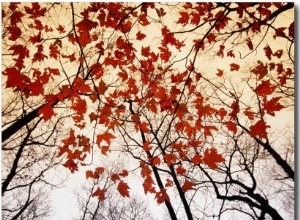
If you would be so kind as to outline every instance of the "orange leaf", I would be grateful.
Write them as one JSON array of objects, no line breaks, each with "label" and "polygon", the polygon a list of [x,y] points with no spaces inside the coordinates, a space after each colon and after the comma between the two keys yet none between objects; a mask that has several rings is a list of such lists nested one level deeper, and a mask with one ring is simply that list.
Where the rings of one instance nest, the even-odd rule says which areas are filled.
[{"label": "orange leaf", "polygon": [[161,189],[161,190],[160,192],[156,192],[156,195],[157,203],[160,204],[166,201],[170,201],[170,199],[168,195],[169,194],[167,194],[165,189]]},{"label": "orange leaf", "polygon": [[173,185],[173,181],[167,178],[166,180],[165,187],[169,187]]},{"label": "orange leaf", "polygon": [[43,117],[44,121],[48,121],[54,114],[55,116],[55,113],[52,106],[49,104],[44,105],[41,109],[39,109],[38,113],[41,114],[43,114]]},{"label": "orange leaf", "polygon": [[266,97],[264,97],[263,102],[263,108],[264,106],[263,110],[266,110],[267,114],[269,114],[273,116],[275,116],[274,112],[276,111],[280,111],[280,110],[285,107],[283,106],[279,103],[277,102],[282,98],[280,97],[275,97],[273,98],[269,101],[266,100]]},{"label": "orange leaf", "polygon": [[119,174],[115,173],[114,173],[110,175],[111,180],[114,182],[117,182],[115,181],[120,180]]},{"label": "orange leaf", "polygon": [[204,155],[203,162],[211,168],[213,169],[217,169],[218,168],[217,163],[224,162],[225,160],[222,156],[221,154],[217,154],[217,150],[214,148],[210,148],[212,149],[206,149],[204,153]]},{"label": "orange leaf", "polygon": [[248,109],[245,109],[244,114],[251,120],[255,119],[254,118],[254,115],[255,113],[251,111],[250,112],[250,108],[246,108]]},{"label": "orange leaf", "polygon": [[232,63],[230,64],[230,68],[231,66],[230,71],[238,71],[240,67],[238,64]]},{"label": "orange leaf", "polygon": [[114,139],[115,137],[114,135],[108,132],[105,132],[105,133],[97,135],[97,138],[96,143],[99,145],[103,140],[109,144],[111,143],[111,139]]},{"label": "orange leaf", "polygon": [[195,186],[195,183],[192,182],[188,180],[186,180],[182,186],[182,191],[185,191],[183,192],[194,189],[193,187]]},{"label": "orange leaf", "polygon": [[272,86],[272,83],[271,85],[270,80],[266,80],[268,81],[262,81],[260,85],[258,85],[256,89],[254,91],[260,96],[264,96],[272,94],[275,90],[277,86]]},{"label": "orange leaf", "polygon": [[145,34],[141,33],[141,31],[139,31],[136,35],[136,39],[138,40],[142,40],[147,36]]},{"label": "orange leaf", "polygon": [[257,123],[249,127],[250,132],[249,133],[251,137],[255,137],[258,136],[258,137],[268,139],[267,134],[267,128],[270,128],[270,126],[265,124],[266,123],[262,120],[260,120],[256,122]]},{"label": "orange leaf", "polygon": [[152,176],[149,176],[145,178],[144,181],[143,185],[144,189],[144,193],[147,194],[148,192],[153,193],[155,193],[155,188],[153,186],[153,181],[151,177]]},{"label": "orange leaf", "polygon": [[257,75],[259,75],[258,81],[259,80],[261,80],[264,76],[268,74],[268,66],[263,64],[261,61],[258,61],[259,65],[252,69],[251,68],[251,72],[252,72]]},{"label": "orange leaf", "polygon": [[175,155],[171,154],[167,154],[163,155],[163,156],[165,160],[168,165],[169,166],[174,163],[176,163],[176,162],[177,159]]},{"label": "orange leaf", "polygon": [[118,190],[120,193],[122,197],[130,197],[128,189],[129,190],[130,188],[128,186],[128,184],[122,181],[120,181],[118,185]]},{"label": "orange leaf", "polygon": [[107,153],[108,150],[109,152],[109,146],[101,146],[101,152],[102,154],[107,156],[106,152]]},{"label": "orange leaf", "polygon": [[104,167],[97,167],[95,170],[97,174],[101,175],[104,171],[105,170]]},{"label": "orange leaf", "polygon": [[223,70],[219,69],[217,69],[218,73],[216,75],[220,77],[223,75]]},{"label": "orange leaf", "polygon": [[235,123],[231,121],[226,122],[224,123],[228,129],[229,130],[233,132],[235,135],[237,132],[237,127]]},{"label": "orange leaf", "polygon": [[101,78],[101,82],[100,80],[99,84],[97,88],[97,91],[99,95],[104,95],[104,94],[108,87],[107,86],[103,81]]},{"label": "orange leaf", "polygon": [[195,154],[192,160],[192,161],[194,164],[195,165],[202,163],[202,156],[198,154],[196,154],[196,156]]},{"label": "orange leaf", "polygon": [[96,197],[97,196],[100,201],[104,201],[105,197],[105,192],[106,194],[107,189],[102,189],[102,190],[98,187],[96,191],[91,195],[94,197]]},{"label": "orange leaf", "polygon": [[187,171],[186,170],[184,167],[180,166],[179,167],[178,166],[176,170],[178,175],[185,175],[183,174]]}]

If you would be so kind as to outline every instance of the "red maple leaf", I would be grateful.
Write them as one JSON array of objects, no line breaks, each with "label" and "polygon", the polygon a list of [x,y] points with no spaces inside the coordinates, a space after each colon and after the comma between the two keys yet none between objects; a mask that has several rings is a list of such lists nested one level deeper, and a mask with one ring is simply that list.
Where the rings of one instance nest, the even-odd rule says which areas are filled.
[{"label": "red maple leaf", "polygon": [[182,186],[182,191],[184,191],[184,192],[189,190],[196,189],[194,187],[195,185],[196,184],[188,180],[185,180],[184,184]]},{"label": "red maple leaf", "polygon": [[105,197],[105,192],[106,194],[107,189],[101,189],[98,187],[96,191],[91,195],[94,197],[99,197],[97,198],[101,201],[104,201]]},{"label": "red maple leaf", "polygon": [[157,203],[160,204],[166,201],[170,201],[170,199],[165,189],[161,189],[160,192],[156,192],[156,196],[155,198],[157,199]]},{"label": "red maple leaf", "polygon": [[195,165],[199,164],[203,162],[202,160],[202,156],[198,154],[194,155],[194,157],[192,159],[192,161],[194,164]]},{"label": "red maple leaf", "polygon": [[272,57],[273,53],[271,49],[267,44],[264,48],[265,54],[270,61],[271,59],[271,55]]},{"label": "red maple leaf", "polygon": [[267,128],[270,128],[270,126],[265,124],[266,123],[262,120],[257,121],[255,125],[250,126],[249,131],[250,129],[249,133],[251,137],[254,137],[259,136],[257,137],[268,139],[267,134]]},{"label": "red maple leaf", "polygon": [[22,17],[25,15],[21,12],[19,11],[15,11],[11,14],[10,18],[12,27],[13,26],[16,26],[17,24],[18,23],[22,21]]},{"label": "red maple leaf", "polygon": [[273,93],[277,87],[277,86],[274,85],[274,87],[270,82],[270,80],[265,80],[267,81],[262,81],[257,87],[254,91],[260,96],[264,96],[269,95]]},{"label": "red maple leaf", "polygon": [[264,76],[268,74],[268,68],[267,64],[265,65],[260,61],[258,61],[259,65],[258,64],[255,68],[251,69],[251,73],[252,72],[260,77],[257,78],[259,79],[257,80],[261,80]]},{"label": "red maple leaf", "polygon": [[8,27],[6,28],[10,34],[11,36],[7,39],[14,41],[20,37],[21,35],[21,29],[19,27],[15,26],[10,26],[12,27]]},{"label": "red maple leaf", "polygon": [[44,8],[41,8],[38,2],[34,2],[30,4],[32,4],[32,7],[30,8],[26,6],[24,7],[25,11],[29,14],[31,14],[30,18],[36,18],[42,16],[44,16],[47,10],[44,6]]},{"label": "red maple leaf", "polygon": [[141,31],[139,31],[136,35],[136,39],[138,40],[142,40],[147,36],[145,34],[141,33]]},{"label": "red maple leaf", "polygon": [[117,138],[114,136],[114,135],[108,132],[105,132],[105,133],[97,135],[97,137],[96,142],[99,146],[102,140],[103,142],[103,140],[108,144],[110,145],[111,141],[111,139]]},{"label": "red maple leaf", "polygon": [[250,38],[247,38],[246,41],[247,45],[250,50],[253,50],[253,46],[252,42]]},{"label": "red maple leaf", "polygon": [[255,119],[254,118],[255,113],[251,111],[250,112],[250,108],[246,108],[244,112],[245,115],[251,120]]},{"label": "red maple leaf", "polygon": [[108,150],[109,152],[109,146],[101,146],[101,152],[102,154],[107,156],[106,152],[107,153]]},{"label": "red maple leaf", "polygon": [[85,100],[80,98],[76,98],[76,100],[73,104],[71,108],[75,110],[77,114],[82,115],[86,112],[87,108],[86,102]]},{"label": "red maple leaf", "polygon": [[180,166],[176,168],[176,171],[178,175],[184,175],[186,171],[186,169],[184,167]]},{"label": "red maple leaf", "polygon": [[189,14],[186,12],[180,12],[180,16],[182,16],[178,19],[177,23],[180,24],[186,25],[188,22],[189,18]]},{"label": "red maple leaf", "polygon": [[275,97],[268,101],[267,100],[265,96],[263,99],[263,111],[266,111],[268,115],[269,114],[273,116],[275,116],[275,111],[279,111],[283,108],[285,107],[283,106],[279,103],[277,102],[282,98],[280,97]]},{"label": "red maple leaf", "polygon": [[230,71],[238,71],[240,67],[238,64],[232,63],[230,64],[230,68],[231,66]]},{"label": "red maple leaf", "polygon": [[120,193],[122,197],[130,197],[128,189],[129,190],[130,188],[128,186],[128,184],[122,181],[120,181],[117,188]]},{"label": "red maple leaf", "polygon": [[224,123],[228,129],[229,130],[233,132],[235,135],[237,132],[237,127],[235,123],[231,121],[226,122]]},{"label": "red maple leaf", "polygon": [[43,117],[44,121],[48,121],[54,114],[55,116],[55,113],[51,104],[47,104],[45,105],[40,109],[39,109],[38,113],[43,115]]},{"label": "red maple leaf", "polygon": [[221,154],[218,154],[216,149],[214,148],[210,148],[212,149],[207,149],[205,150],[204,155],[203,162],[211,168],[213,169],[217,169],[218,168],[217,163],[220,163],[225,161],[225,160],[222,156]]},{"label": "red maple leaf", "polygon": [[155,193],[155,188],[153,186],[153,180],[151,176],[147,176],[144,180],[143,186],[144,190],[144,193],[147,194],[148,192],[153,193]]}]

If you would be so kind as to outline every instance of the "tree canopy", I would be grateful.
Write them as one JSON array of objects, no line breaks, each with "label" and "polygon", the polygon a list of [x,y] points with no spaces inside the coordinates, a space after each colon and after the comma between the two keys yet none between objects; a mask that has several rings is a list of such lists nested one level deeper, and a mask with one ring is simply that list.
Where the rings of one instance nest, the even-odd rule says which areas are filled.
[{"label": "tree canopy", "polygon": [[[90,3],[2,3],[2,150],[7,156],[1,160],[6,166],[2,180],[2,197],[7,196],[19,184],[16,173],[22,179],[33,183],[28,171],[23,173],[24,168],[38,157],[43,165],[30,170],[58,170],[56,160],[73,173],[84,169],[86,181],[105,180],[97,182],[97,187],[93,186],[90,198],[97,198],[104,203],[107,196],[108,184],[113,185],[120,196],[130,198],[136,187],[129,184],[129,179],[137,179],[136,183],[142,187],[145,194],[151,194],[158,204],[165,204],[170,219],[209,219],[217,216],[221,219],[238,214],[246,219],[286,219],[293,216],[294,168],[293,123],[294,95],[294,3],[189,3],[132,3],[94,2]],[[129,162],[109,173],[104,161],[123,160],[130,157]],[[278,133],[274,124],[283,114],[288,115]],[[47,151],[47,157],[40,156]]]}]

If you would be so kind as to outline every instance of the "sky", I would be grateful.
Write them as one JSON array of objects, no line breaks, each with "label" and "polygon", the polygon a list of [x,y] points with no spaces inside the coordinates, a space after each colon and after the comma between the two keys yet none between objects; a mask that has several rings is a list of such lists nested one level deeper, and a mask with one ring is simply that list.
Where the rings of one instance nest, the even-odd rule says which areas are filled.
[{"label": "sky", "polygon": [[[68,189],[65,188],[54,190],[51,196],[53,203],[53,209],[55,210],[55,214],[48,219],[65,220],[71,219],[70,214],[74,215],[76,212],[76,205],[77,203],[76,198],[73,193],[77,186],[81,185],[85,182],[84,171],[80,171],[82,172],[77,172],[73,174],[70,174],[66,183],[68,185]],[[270,124],[272,124],[272,128],[279,130],[283,127],[285,123],[290,123],[288,122],[294,121],[293,115],[289,112],[283,112],[278,114],[275,120],[270,121]],[[299,18],[299,8],[297,3],[296,8],[297,18]],[[299,30],[295,32],[295,36],[299,37]],[[160,207],[154,204],[151,205],[160,210]],[[299,115],[295,120],[299,121]],[[299,70],[297,64],[296,65],[296,70]],[[66,174],[70,173],[66,169]],[[297,151],[298,157],[299,159],[299,152]],[[297,22],[295,27],[298,27]],[[297,44],[298,49],[299,49],[299,44]],[[298,79],[297,86],[299,82],[299,77]],[[283,117],[286,120],[282,121]],[[298,104],[299,102],[299,95],[298,97]],[[297,49],[294,51],[299,51]],[[3,93],[2,96],[3,98]]]}]

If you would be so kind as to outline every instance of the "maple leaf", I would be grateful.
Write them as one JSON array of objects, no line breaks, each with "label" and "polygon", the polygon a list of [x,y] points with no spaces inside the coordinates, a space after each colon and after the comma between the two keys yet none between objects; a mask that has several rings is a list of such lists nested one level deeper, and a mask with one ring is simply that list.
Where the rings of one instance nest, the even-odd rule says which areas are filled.
[{"label": "maple leaf", "polygon": [[265,54],[269,60],[271,60],[271,56],[273,53],[271,49],[267,44],[264,48]]},{"label": "maple leaf", "polygon": [[98,179],[99,177],[99,175],[98,174],[93,172],[94,171],[88,170],[86,172],[86,179],[91,178]]},{"label": "maple leaf", "polygon": [[118,181],[119,179],[120,181],[120,178],[118,174],[116,173],[114,173],[110,175],[111,180],[114,182]]},{"label": "maple leaf", "polygon": [[147,15],[145,14],[141,14],[139,17],[139,23],[144,26],[146,26],[150,24],[150,23],[147,18]]},{"label": "maple leaf", "polygon": [[165,160],[168,165],[169,166],[173,164],[174,163],[176,163],[177,159],[175,155],[173,154],[164,154],[163,156]]},{"label": "maple leaf", "polygon": [[107,153],[108,150],[109,152],[109,146],[101,146],[101,152],[102,154],[107,156],[106,152]]},{"label": "maple leaf", "polygon": [[17,87],[21,89],[23,91],[26,86],[26,84],[30,82],[30,78],[22,74],[14,67],[8,67],[10,68],[6,68],[3,72],[3,75],[7,75],[6,88],[13,88]]},{"label": "maple leaf", "polygon": [[139,31],[136,35],[136,39],[138,40],[142,40],[147,36],[145,34],[141,33],[141,31]]},{"label": "maple leaf", "polygon": [[147,141],[143,143],[143,149],[146,151],[150,151],[152,148],[152,146],[150,146],[150,141]]},{"label": "maple leaf", "polygon": [[73,172],[78,171],[78,167],[77,163],[76,163],[72,160],[68,159],[70,160],[68,160],[62,165],[67,168],[72,172],[70,173],[75,173]]},{"label": "maple leaf", "polygon": [[144,193],[147,194],[148,192],[153,193],[155,193],[155,188],[153,186],[153,178],[152,180],[151,176],[147,176],[144,180],[143,186],[144,190]]},{"label": "maple leaf", "polygon": [[142,165],[141,174],[142,177],[145,178],[148,176],[150,176],[152,172],[148,165],[144,165],[146,164]]},{"label": "maple leaf", "polygon": [[192,159],[193,164],[196,165],[202,163],[202,156],[198,154],[195,154],[193,158]]},{"label": "maple leaf", "polygon": [[262,81],[257,87],[254,91],[260,96],[264,96],[269,95],[273,93],[277,87],[276,85],[272,86],[272,83],[271,85],[270,80],[265,80],[267,81]]},{"label": "maple leaf", "polygon": [[25,57],[29,57],[29,52],[28,48],[22,45],[14,45],[10,47],[9,50],[13,50],[13,54],[12,52],[13,55],[18,55],[18,59],[24,59]]},{"label": "maple leaf", "polygon": [[187,192],[185,191],[196,189],[194,187],[195,185],[196,184],[188,180],[185,180],[184,184],[181,186],[183,187],[181,187],[183,192]]},{"label": "maple leaf", "polygon": [[263,111],[266,111],[268,115],[269,114],[273,116],[275,116],[275,111],[279,111],[283,108],[285,107],[283,106],[279,103],[277,102],[282,98],[280,97],[274,97],[270,100],[268,102],[265,96],[263,99]]},{"label": "maple leaf", "polygon": [[104,171],[105,170],[104,167],[97,167],[95,170],[97,174],[101,175]]},{"label": "maple leaf", "polygon": [[74,80],[73,88],[74,90],[79,92],[81,93],[85,93],[92,92],[92,90],[88,84],[85,84],[85,80],[80,77],[76,77]]},{"label": "maple leaf", "polygon": [[215,74],[220,77],[223,75],[223,70],[219,69],[216,70],[219,71]]},{"label": "maple leaf", "polygon": [[170,199],[165,189],[161,189],[160,192],[156,192],[156,196],[155,198],[157,199],[157,203],[160,204],[166,201],[169,201],[170,203]]},{"label": "maple leaf", "polygon": [[96,88],[99,95],[104,95],[104,94],[108,87],[102,79],[101,79],[97,88]]},{"label": "maple leaf", "polygon": [[128,184],[122,181],[120,181],[117,188],[120,193],[122,197],[130,197],[128,189],[129,190],[130,188],[128,186]]},{"label": "maple leaf", "polygon": [[105,133],[97,135],[97,137],[96,142],[99,146],[102,140],[103,142],[103,140],[108,144],[110,145],[111,141],[111,139],[117,138],[114,136],[114,135],[108,132],[105,132]]},{"label": "maple leaf", "polygon": [[122,173],[119,173],[120,176],[124,177],[128,176],[128,171],[126,170],[122,170]]},{"label": "maple leaf", "polygon": [[40,110],[39,108],[38,114],[42,114],[43,116],[44,121],[48,121],[53,115],[56,115],[51,104],[48,104],[44,105]]},{"label": "maple leaf", "polygon": [[230,57],[235,57],[234,52],[233,54],[233,50],[231,50],[227,52],[227,56]]},{"label": "maple leaf", "polygon": [[153,113],[157,114],[157,105],[156,107],[157,103],[154,99],[149,100],[146,104],[147,108],[153,112]]},{"label": "maple leaf", "polygon": [[66,32],[64,28],[64,25],[63,27],[60,23],[57,29],[59,32],[59,34],[65,33]]},{"label": "maple leaf", "polygon": [[33,2],[32,5],[32,7],[30,8],[26,6],[24,7],[25,11],[29,14],[31,14],[30,18],[36,18],[42,16],[44,16],[47,10],[45,7],[43,8],[40,7],[39,3],[35,2]]},{"label": "maple leaf", "polygon": [[168,178],[166,180],[165,187],[171,187],[173,185],[173,181]]},{"label": "maple leaf", "polygon": [[40,81],[36,81],[31,83],[26,87],[30,92],[30,96],[35,96],[42,95],[44,93],[44,89],[43,85]]},{"label": "maple leaf", "polygon": [[251,111],[250,112],[250,108],[246,108],[244,112],[245,115],[251,120],[253,120],[254,119],[254,115],[255,113]]},{"label": "maple leaf", "polygon": [[205,150],[204,155],[203,162],[211,168],[213,169],[217,169],[218,168],[217,163],[220,163],[225,161],[225,160],[222,156],[221,154],[218,154],[216,149],[214,148],[210,148],[212,149],[207,149]]},{"label": "maple leaf", "polygon": [[231,119],[236,119],[237,117],[237,115],[239,112],[240,111],[239,104],[238,100],[235,100],[231,105],[231,107],[232,111],[227,115],[231,116]]},{"label": "maple leaf", "polygon": [[186,169],[184,167],[180,166],[179,165],[176,169],[177,174],[180,175],[184,175],[186,171]]},{"label": "maple leaf", "polygon": [[108,189],[101,189],[98,187],[96,191],[92,194],[92,197],[99,197],[97,198],[101,201],[104,201],[105,199],[105,194],[107,190]]},{"label": "maple leaf", "polygon": [[261,138],[268,139],[267,134],[267,128],[270,128],[270,126],[265,124],[266,123],[262,120],[257,121],[255,125],[250,126],[249,131],[250,129],[249,133],[251,137],[255,137],[257,136]]},{"label": "maple leaf", "polygon": [[228,129],[229,130],[233,132],[235,135],[237,132],[237,127],[235,123],[231,121],[226,122],[224,123]]},{"label": "maple leaf", "polygon": [[249,49],[249,50],[253,50],[253,46],[252,42],[250,38],[247,38],[246,41],[247,45]]},{"label": "maple leaf", "polygon": [[180,24],[186,25],[188,22],[189,18],[189,14],[186,12],[180,12],[180,16],[182,16],[178,19],[177,23]]},{"label": "maple leaf", "polygon": [[10,26],[12,27],[8,27],[6,28],[10,34],[11,36],[7,39],[14,41],[20,37],[21,35],[21,29],[19,27],[15,26]]},{"label": "maple leaf", "polygon": [[238,71],[240,67],[238,64],[232,63],[230,64],[230,68],[231,66],[230,71]]},{"label": "maple leaf", "polygon": [[265,65],[260,61],[258,61],[259,65],[258,64],[255,68],[251,69],[251,73],[252,72],[260,77],[257,78],[259,79],[257,80],[261,80],[264,76],[268,74],[268,68],[267,64]]},{"label": "maple leaf", "polygon": [[76,102],[74,102],[71,108],[75,110],[77,114],[82,115],[86,112],[87,108],[86,101],[84,99],[78,98],[77,97]]},{"label": "maple leaf", "polygon": [[161,162],[159,157],[155,157],[153,158],[152,159],[152,165],[154,166],[158,166]]},{"label": "maple leaf", "polygon": [[18,23],[22,21],[22,17],[25,15],[21,12],[19,11],[15,11],[11,14],[10,18],[12,27],[13,26],[16,26],[17,24]]}]

